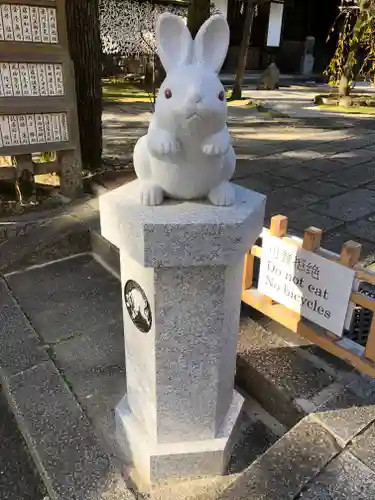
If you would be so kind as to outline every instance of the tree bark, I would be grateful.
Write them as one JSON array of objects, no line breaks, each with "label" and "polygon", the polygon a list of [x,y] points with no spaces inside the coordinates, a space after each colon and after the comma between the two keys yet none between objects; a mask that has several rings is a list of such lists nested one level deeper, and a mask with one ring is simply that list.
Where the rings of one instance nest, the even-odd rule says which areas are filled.
[{"label": "tree bark", "polygon": [[359,50],[361,46],[361,36],[363,32],[366,11],[369,7],[369,3],[368,0],[360,0],[359,13],[354,26],[352,38],[355,40],[350,48],[339,84],[339,96],[349,96],[350,92],[350,82],[355,80],[358,76],[359,64],[357,58]]},{"label": "tree bark", "polygon": [[188,9],[188,13],[187,26],[189,29],[193,38],[195,37],[198,31],[201,26],[210,16],[210,0],[191,0]]},{"label": "tree bark", "polygon": [[70,54],[74,64],[78,115],[82,161],[84,168],[95,170],[101,166],[102,143],[102,124],[101,120],[102,110],[101,71],[101,47],[98,0],[66,0],[66,12]]},{"label": "tree bark", "polygon": [[252,0],[248,0],[246,4],[245,18],[244,23],[243,31],[243,35],[239,52],[237,69],[235,81],[232,91],[231,99],[241,99],[242,95],[242,88],[246,67],[248,50],[255,13],[256,4]]}]

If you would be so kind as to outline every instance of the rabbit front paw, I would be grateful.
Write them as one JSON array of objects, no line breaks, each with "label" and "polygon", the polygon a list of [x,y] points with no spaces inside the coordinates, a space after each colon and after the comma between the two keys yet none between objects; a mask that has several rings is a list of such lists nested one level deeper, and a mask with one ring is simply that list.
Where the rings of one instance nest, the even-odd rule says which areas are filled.
[{"label": "rabbit front paw", "polygon": [[234,204],[235,198],[235,194],[234,190],[232,186],[229,182],[223,182],[218,186],[210,191],[208,195],[208,198],[211,203],[216,206],[229,206]]},{"label": "rabbit front paw", "polygon": [[202,149],[203,153],[209,156],[220,156],[225,155],[228,151],[230,147],[230,140],[228,134],[220,132],[220,133],[209,136],[203,144]]},{"label": "rabbit front paw", "polygon": [[140,187],[140,200],[143,205],[154,206],[162,204],[164,197],[164,191],[159,185],[147,182],[143,182]]},{"label": "rabbit front paw", "polygon": [[173,155],[177,153],[180,149],[178,141],[169,133],[162,130],[154,131],[148,134],[148,146],[151,153],[156,157],[160,156]]}]

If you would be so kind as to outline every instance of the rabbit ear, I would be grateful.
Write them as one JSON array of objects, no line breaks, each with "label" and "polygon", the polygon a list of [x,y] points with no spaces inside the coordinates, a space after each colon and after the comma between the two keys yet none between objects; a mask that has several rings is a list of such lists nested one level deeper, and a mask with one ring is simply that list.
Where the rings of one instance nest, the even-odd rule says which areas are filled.
[{"label": "rabbit ear", "polygon": [[182,18],[179,16],[168,13],[164,13],[159,16],[156,27],[156,43],[159,56],[164,67],[167,72],[176,67],[189,63],[191,58],[192,46],[192,37]]},{"label": "rabbit ear", "polygon": [[214,15],[207,20],[200,28],[194,40],[194,59],[197,64],[201,64],[218,73],[225,59],[228,50],[230,33],[228,24],[225,18],[221,15]]}]

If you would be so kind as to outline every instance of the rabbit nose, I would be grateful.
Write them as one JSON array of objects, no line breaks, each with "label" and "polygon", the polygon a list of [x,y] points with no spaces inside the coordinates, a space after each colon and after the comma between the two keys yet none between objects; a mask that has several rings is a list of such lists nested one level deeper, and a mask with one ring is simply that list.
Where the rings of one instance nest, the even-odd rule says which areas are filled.
[{"label": "rabbit nose", "polygon": [[193,91],[190,96],[190,97],[193,102],[198,104],[199,103],[202,101],[202,97],[200,93],[197,91]]}]

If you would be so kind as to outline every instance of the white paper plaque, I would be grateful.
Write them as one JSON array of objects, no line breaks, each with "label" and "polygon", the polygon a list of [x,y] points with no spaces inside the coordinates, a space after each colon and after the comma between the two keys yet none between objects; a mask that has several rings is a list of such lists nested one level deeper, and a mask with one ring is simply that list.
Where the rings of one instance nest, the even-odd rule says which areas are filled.
[{"label": "white paper plaque", "polygon": [[68,127],[67,116],[65,113],[61,113],[63,114],[60,114],[60,121],[61,137],[62,141],[68,141],[69,139],[69,132]]},{"label": "white paper plaque", "polygon": [[48,18],[48,9],[43,7],[39,9],[40,26],[42,41],[44,43],[50,43],[49,27]]},{"label": "white paper plaque", "polygon": [[4,28],[2,19],[1,8],[0,9],[0,41],[3,41],[4,39],[5,34],[4,33]]},{"label": "white paper plaque", "polygon": [[33,7],[33,5],[30,9],[31,22],[32,28],[32,38],[33,42],[38,43],[40,43],[42,39],[41,37],[41,33],[39,16],[39,12],[38,7]]},{"label": "white paper plaque", "polygon": [[0,97],[4,97],[4,90],[2,81],[1,72],[1,68],[0,71]]},{"label": "white paper plaque", "polygon": [[64,91],[63,70],[63,68],[61,64],[55,64],[54,67],[55,85],[57,86],[55,87],[56,91],[55,94],[59,96],[63,96],[65,92]]},{"label": "white paper plaque", "polygon": [[53,142],[52,129],[52,124],[51,115],[45,114],[43,116],[44,128],[46,140],[47,144],[49,142]]},{"label": "white paper plaque", "polygon": [[28,69],[28,65],[25,63],[20,63],[19,66],[20,76],[22,95],[25,96],[31,96],[31,86],[29,73]]},{"label": "white paper plaque", "polygon": [[37,64],[37,71],[39,86],[39,95],[43,96],[47,96],[49,95],[48,91],[47,80],[46,64]]},{"label": "white paper plaque", "polygon": [[34,96],[38,96],[40,95],[39,91],[39,87],[37,73],[37,65],[35,64],[29,64],[28,66],[30,79],[31,91],[31,95]]},{"label": "white paper plaque", "polygon": [[52,127],[53,141],[56,142],[60,142],[61,140],[61,135],[60,126],[59,115],[57,114],[53,114],[52,117]]},{"label": "white paper plaque", "polygon": [[14,39],[16,41],[23,41],[23,36],[21,20],[21,10],[19,5],[12,5],[11,8],[11,13],[13,29]]},{"label": "white paper plaque", "polygon": [[263,238],[261,263],[260,268],[258,287],[259,292],[269,297],[313,322],[341,337],[343,334],[343,330],[354,279],[355,275],[354,271],[306,250],[301,249],[295,245],[289,244],[279,238],[266,235]]},{"label": "white paper plaque", "polygon": [[33,42],[32,35],[31,19],[30,12],[30,7],[25,5],[24,4],[21,8],[22,32],[23,30],[23,41],[28,42]]},{"label": "white paper plaque", "polygon": [[52,64],[47,64],[46,67],[47,81],[48,95],[53,96],[56,94],[56,86],[54,69],[54,65]]},{"label": "white paper plaque", "polygon": [[0,115],[0,125],[3,142],[4,147],[5,146],[10,146],[12,142],[11,139],[10,129],[9,124],[9,117],[7,116]]},{"label": "white paper plaque", "polygon": [[0,68],[2,81],[4,92],[4,96],[8,97],[13,96],[13,89],[12,85],[10,69],[10,65],[7,63],[0,63]]},{"label": "white paper plaque", "polygon": [[26,119],[26,115],[19,115],[17,118],[21,144],[24,145],[29,144],[29,137]]},{"label": "white paper plaque", "polygon": [[11,142],[13,146],[18,145],[20,145],[20,136],[19,132],[17,116],[13,115],[10,115],[9,118],[10,133],[11,137]]},{"label": "white paper plaque", "polygon": [[55,8],[49,8],[48,11],[49,24],[50,36],[50,43],[54,44],[58,43],[58,31],[57,27],[56,10]]},{"label": "white paper plaque", "polygon": [[10,5],[6,4],[1,6],[1,11],[3,23],[4,33],[4,37],[6,41],[13,41],[14,39],[13,28]]},{"label": "white paper plaque", "polygon": [[35,120],[37,132],[37,142],[40,143],[45,143],[46,141],[45,137],[44,128],[43,115],[41,114],[36,114],[35,116]]},{"label": "white paper plaque", "polygon": [[28,132],[28,136],[29,138],[30,144],[33,144],[38,142],[37,135],[35,120],[35,116],[31,114],[30,115],[26,115],[26,120]]},{"label": "white paper plaque", "polygon": [[13,96],[18,97],[22,96],[21,84],[19,67],[18,63],[11,63],[10,66],[11,79],[12,83],[13,91]]}]

